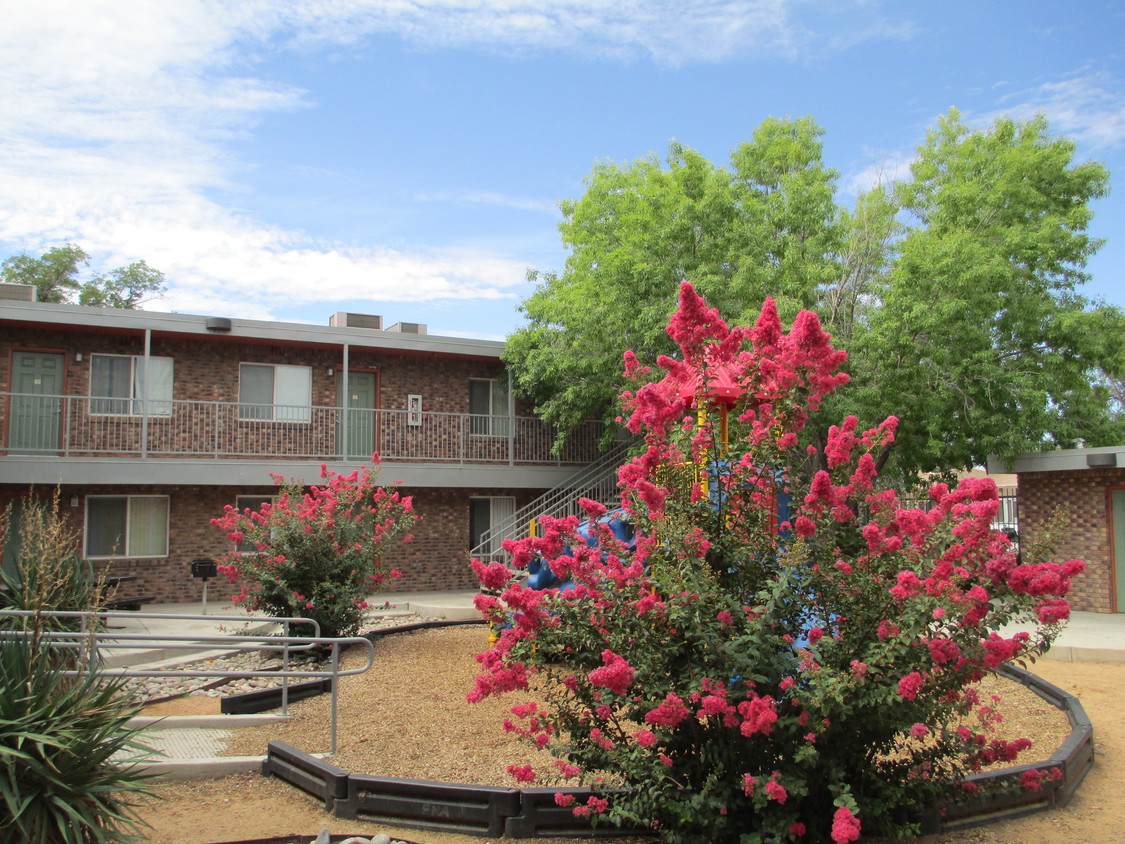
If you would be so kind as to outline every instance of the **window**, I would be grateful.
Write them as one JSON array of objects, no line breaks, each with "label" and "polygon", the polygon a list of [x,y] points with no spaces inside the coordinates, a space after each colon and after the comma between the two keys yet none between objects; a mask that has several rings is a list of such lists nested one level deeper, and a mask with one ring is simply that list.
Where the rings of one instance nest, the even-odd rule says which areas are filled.
[{"label": "window", "polygon": [[506,385],[495,379],[470,379],[470,433],[479,435],[500,436],[509,436],[510,428],[509,401]]},{"label": "window", "polygon": [[147,382],[148,414],[167,416],[172,412],[173,362],[172,358],[125,356],[93,354],[91,358],[90,389],[90,412],[94,414],[117,415],[141,415],[145,412],[144,403]]},{"label": "window", "polygon": [[478,552],[486,555],[499,554],[502,550],[502,540],[509,537],[515,526],[510,522],[515,514],[515,497],[472,497],[470,501],[470,550],[476,549],[481,545],[486,531],[493,531],[494,535],[489,538],[488,546]]},{"label": "window", "polygon": [[239,420],[265,420],[309,422],[311,417],[311,367],[304,366],[241,364],[239,391]]},{"label": "window", "polygon": [[[264,503],[276,504],[279,496],[273,495],[240,495],[236,497],[236,507],[240,512],[249,509],[254,512],[258,512]],[[257,553],[257,549],[252,541],[245,540],[236,546],[237,553]]]},{"label": "window", "polygon": [[90,558],[107,557],[163,557],[168,555],[169,496],[91,496],[86,498],[85,541],[85,556]]}]

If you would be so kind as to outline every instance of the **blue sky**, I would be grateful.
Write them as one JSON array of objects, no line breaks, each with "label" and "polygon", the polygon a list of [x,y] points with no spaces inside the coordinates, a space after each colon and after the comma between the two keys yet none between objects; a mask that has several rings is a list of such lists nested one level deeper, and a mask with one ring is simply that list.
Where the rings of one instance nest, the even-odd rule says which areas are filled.
[{"label": "blue sky", "polygon": [[[940,115],[955,105],[972,126],[986,126],[999,115],[1047,115],[1053,131],[1076,140],[1079,160],[1100,159],[1120,179],[1125,172],[1125,4],[1106,2],[907,2],[903,0],[684,0],[669,2],[582,0],[74,0],[8,1],[0,41],[0,255],[41,251],[71,240],[89,251],[94,272],[142,258],[166,273],[170,294],[148,309],[324,324],[336,310],[381,314],[386,322],[427,322],[432,333],[501,339],[520,324],[518,302],[530,292],[526,269],[561,270],[566,256],[557,231],[559,199],[578,197],[595,160],[630,162],[682,141],[718,163],[766,117],[811,116],[824,128],[825,160],[840,173],[838,199],[845,205],[878,179],[905,175],[912,154]],[[1109,240],[1089,266],[1095,278],[1085,292],[1125,306],[1125,194],[1096,201],[1092,232]]]}]

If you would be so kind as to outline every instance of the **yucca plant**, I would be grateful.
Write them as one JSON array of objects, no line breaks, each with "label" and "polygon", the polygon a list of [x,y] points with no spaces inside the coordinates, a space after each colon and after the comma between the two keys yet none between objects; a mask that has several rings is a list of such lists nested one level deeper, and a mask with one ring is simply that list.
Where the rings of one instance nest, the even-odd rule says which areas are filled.
[{"label": "yucca plant", "polygon": [[136,710],[124,704],[118,693],[118,684],[100,682],[92,672],[70,676],[61,669],[59,659],[47,658],[42,641],[34,630],[27,630],[26,635],[13,631],[1,635],[0,646],[0,841],[33,842],[37,844],[69,844],[139,840],[140,822],[134,810],[135,800],[147,793],[143,781],[145,776],[135,761],[119,761],[112,758],[119,750],[145,750],[126,723]]},{"label": "yucca plant", "polygon": [[[103,587],[92,579],[90,565],[79,555],[79,537],[76,529],[64,519],[59,504],[60,492],[57,487],[50,498],[29,497],[21,500],[18,520],[12,520],[7,512],[0,524],[0,542],[15,549],[10,569],[0,571],[1,601],[5,608],[19,610],[80,611],[94,609],[102,598]],[[78,623],[73,619],[41,619],[40,623],[52,629],[78,629]],[[1,627],[13,625],[10,619]]]},{"label": "yucca plant", "polygon": [[[93,610],[97,597],[58,506],[34,501],[21,512],[16,570],[3,576],[10,607],[33,612],[31,616],[7,616],[0,627],[0,841],[40,844],[79,844],[141,840],[141,822],[135,811],[136,801],[148,793],[138,760],[147,755],[137,733],[126,725],[137,710],[120,692],[120,682],[107,681],[88,666],[81,635],[71,641],[73,648],[51,648],[52,634],[78,628],[74,621],[51,618],[51,610]],[[130,760],[113,758],[121,750],[136,751]]]}]

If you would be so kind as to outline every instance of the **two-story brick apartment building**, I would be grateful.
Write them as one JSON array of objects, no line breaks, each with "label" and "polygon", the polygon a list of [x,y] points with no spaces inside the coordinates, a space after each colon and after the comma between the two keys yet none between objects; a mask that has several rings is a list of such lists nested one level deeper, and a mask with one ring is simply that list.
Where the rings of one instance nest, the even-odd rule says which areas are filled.
[{"label": "two-story brick apartment building", "polygon": [[190,561],[223,555],[230,543],[210,522],[227,505],[256,506],[274,491],[270,472],[314,484],[322,466],[349,472],[377,451],[383,456],[380,483],[400,482],[421,517],[414,542],[396,549],[392,565],[406,574],[396,588],[414,590],[471,588],[475,585],[466,553],[483,531],[596,458],[594,426],[578,431],[561,457],[549,454],[556,431],[534,418],[520,414],[509,393],[499,342],[427,335],[425,325],[397,324],[382,330],[379,317],[339,313],[320,326],[84,307],[0,298],[0,505],[18,521],[22,500],[60,488],[62,507],[82,537],[82,552],[95,568],[133,577],[129,589],[167,603],[200,600],[202,584],[190,576]]}]

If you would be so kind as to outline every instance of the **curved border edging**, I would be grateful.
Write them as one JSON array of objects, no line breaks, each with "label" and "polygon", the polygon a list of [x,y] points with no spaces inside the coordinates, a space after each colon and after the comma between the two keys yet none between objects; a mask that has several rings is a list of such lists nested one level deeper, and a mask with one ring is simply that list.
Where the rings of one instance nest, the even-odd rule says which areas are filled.
[{"label": "curved border edging", "polygon": [[[932,813],[925,824],[927,832],[950,832],[1066,806],[1094,764],[1093,725],[1079,699],[1025,669],[1007,663],[995,671],[998,675],[1025,686],[1046,702],[1066,713],[1072,732],[1048,760],[1014,766],[998,770],[973,774],[966,778],[966,783],[981,789],[977,796],[966,796],[950,802]],[[1020,784],[1020,778],[1031,770],[1047,776],[1041,778],[1038,790],[1026,790]],[[1058,779],[1052,780],[1047,777],[1055,768],[1062,774]]]},{"label": "curved border edging", "polygon": [[[593,828],[588,820],[574,817],[571,810],[554,805],[556,792],[570,793],[581,803],[594,792],[586,788],[516,788],[457,784],[349,774],[346,770],[281,742],[271,741],[261,767],[263,776],[274,776],[323,801],[326,810],[343,819],[356,819],[409,828],[492,837],[522,838],[639,835],[651,833],[646,829]],[[958,798],[922,816],[922,834],[950,832],[1066,806],[1093,766],[1093,725],[1078,698],[1022,668],[1006,664],[994,672],[1026,687],[1067,716],[1072,732],[1048,760],[969,775],[965,782],[981,790],[977,795]],[[371,639],[402,632],[471,624],[484,624],[483,619],[420,622],[366,634]],[[1058,779],[1041,778],[1039,789],[1028,792],[1018,781],[1028,770],[1048,774],[1055,768],[1062,774]]]}]

